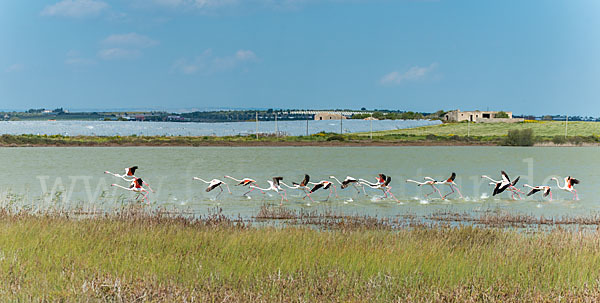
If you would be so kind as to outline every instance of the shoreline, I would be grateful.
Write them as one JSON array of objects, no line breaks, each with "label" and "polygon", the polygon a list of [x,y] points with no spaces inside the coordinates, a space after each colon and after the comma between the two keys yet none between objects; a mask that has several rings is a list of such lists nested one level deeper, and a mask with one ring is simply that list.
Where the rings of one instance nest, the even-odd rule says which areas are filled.
[{"label": "shoreline", "polygon": [[[0,147],[366,147],[389,146],[438,146],[442,147],[455,146],[504,146],[502,137],[444,137],[440,136],[434,137],[424,137],[407,135],[387,136],[374,136],[372,140],[363,135],[351,134],[342,135],[330,133],[321,133],[316,135],[302,136],[276,137],[271,136],[256,138],[248,136],[230,136],[224,137],[202,136],[92,136],[32,135],[0,135]],[[548,141],[539,139],[531,147],[591,147],[600,146],[600,143],[590,142],[581,142],[577,143],[569,142],[558,144]]]},{"label": "shoreline", "polygon": [[133,144],[129,143],[121,144],[116,143],[100,144],[0,144],[0,147],[4,147],[8,148],[13,147],[375,147],[380,146],[384,147],[391,146],[429,146],[433,147],[438,146],[442,147],[447,146],[498,146],[497,144],[481,143],[466,143],[444,142],[391,142],[387,141],[355,142],[289,142],[284,141],[276,142],[245,142],[228,141],[224,142],[206,142],[190,144],[167,143],[159,144]]}]

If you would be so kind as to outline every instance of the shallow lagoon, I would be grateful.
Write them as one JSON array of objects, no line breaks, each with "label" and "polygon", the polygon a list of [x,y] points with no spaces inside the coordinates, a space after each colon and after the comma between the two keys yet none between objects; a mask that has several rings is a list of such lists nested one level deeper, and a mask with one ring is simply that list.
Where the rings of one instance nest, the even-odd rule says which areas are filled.
[{"label": "shallow lagoon", "polygon": [[[303,199],[300,191],[288,190],[290,202],[283,202],[286,206],[297,209],[320,210],[329,209],[346,214],[393,216],[410,214],[425,215],[440,212],[465,212],[473,214],[491,210],[505,210],[515,213],[549,216],[573,216],[597,213],[600,209],[600,186],[594,182],[600,179],[598,167],[600,156],[596,147],[567,148],[453,147],[203,147],[90,147],[46,148],[0,148],[3,172],[0,176],[2,204],[35,209],[54,207],[60,208],[109,209],[135,202],[133,194],[110,186],[111,182],[126,185],[123,180],[104,174],[105,170],[121,173],[124,167],[135,165],[140,167],[137,175],[147,181],[157,192],[149,196],[152,207],[162,207],[202,214],[218,205],[227,214],[249,217],[255,215],[263,204],[278,204],[280,199],[275,193],[264,195],[254,191],[249,199],[241,196],[247,189],[231,186],[233,195],[223,194],[216,198],[218,191],[205,192],[206,185],[191,179],[195,176],[206,179],[221,178],[227,174],[237,177],[250,177],[258,180],[260,186],[267,187],[266,181],[274,176],[282,176],[288,183],[300,181],[304,173],[310,174],[313,181],[328,179],[331,174],[343,179],[346,175],[373,180],[380,171],[392,177],[392,191],[401,202],[379,198],[380,191],[367,189],[370,196],[358,195],[353,188],[338,191],[340,197],[326,200],[328,192],[314,193],[315,203]],[[525,183],[555,185],[550,177],[571,175],[582,181],[578,188],[581,201],[571,201],[571,194],[554,189],[554,202],[543,201],[539,194],[522,201],[512,201],[506,192],[500,197],[489,197],[493,188],[479,176],[486,174],[498,180],[502,169],[507,171],[512,177],[521,176],[518,187]],[[425,175],[440,179],[446,178],[453,170],[458,174],[457,181],[464,195],[464,200],[452,195],[448,201],[422,198],[430,188],[420,188],[404,181],[409,178],[419,180]],[[441,186],[442,192],[447,192],[448,188]]]}]

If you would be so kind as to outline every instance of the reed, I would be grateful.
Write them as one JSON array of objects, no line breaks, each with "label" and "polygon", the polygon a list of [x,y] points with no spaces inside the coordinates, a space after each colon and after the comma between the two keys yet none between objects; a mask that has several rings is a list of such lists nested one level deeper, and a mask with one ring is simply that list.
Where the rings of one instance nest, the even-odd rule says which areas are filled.
[{"label": "reed", "polygon": [[[600,233],[594,230],[581,231],[557,228],[542,232],[462,226],[452,227],[440,225],[382,228],[378,225],[338,225],[334,228],[321,229],[308,226],[251,227],[240,218],[228,218],[216,210],[205,216],[194,217],[147,210],[138,206],[112,213],[89,217],[77,217],[59,212],[40,214],[0,211],[0,294],[4,300],[91,301],[125,302],[132,301],[194,301],[245,302],[249,301],[310,302],[334,301],[377,302],[401,301],[418,302],[453,302],[472,301],[499,302],[572,300],[593,301],[600,299]],[[336,218],[343,221],[345,217],[334,214],[300,214],[307,218]]]}]

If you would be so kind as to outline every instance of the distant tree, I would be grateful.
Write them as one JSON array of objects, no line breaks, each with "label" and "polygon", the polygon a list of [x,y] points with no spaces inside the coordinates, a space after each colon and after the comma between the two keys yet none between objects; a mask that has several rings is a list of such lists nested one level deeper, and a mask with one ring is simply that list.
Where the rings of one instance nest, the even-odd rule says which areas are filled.
[{"label": "distant tree", "polygon": [[363,107],[362,106],[361,111],[366,111],[366,109],[367,108]]},{"label": "distant tree", "polygon": [[553,119],[554,118],[550,115],[547,115],[543,116],[542,120],[548,121],[552,121]]},{"label": "distant tree", "polygon": [[509,118],[509,117],[507,113],[503,111],[501,111],[497,112],[494,116],[496,118]]}]

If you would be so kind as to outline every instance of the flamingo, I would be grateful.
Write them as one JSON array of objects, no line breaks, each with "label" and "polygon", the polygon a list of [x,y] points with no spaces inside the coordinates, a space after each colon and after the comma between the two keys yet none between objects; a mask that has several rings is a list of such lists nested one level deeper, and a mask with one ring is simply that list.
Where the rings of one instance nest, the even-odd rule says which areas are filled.
[{"label": "flamingo", "polygon": [[491,181],[490,185],[496,185],[493,192],[493,196],[494,196],[508,189],[508,190],[512,192],[511,197],[515,200],[515,194],[521,199],[519,193],[524,193],[517,189],[514,185],[519,181],[520,177],[517,178],[511,182],[505,171],[501,171],[502,177],[502,181],[497,181],[493,179],[488,176],[484,175],[482,177],[490,180]]},{"label": "flamingo", "polygon": [[443,181],[437,181],[434,179],[430,177],[425,177],[424,179],[431,181],[432,181],[436,184],[448,185],[450,187],[451,191],[451,192],[443,196],[442,199],[444,199],[448,196],[454,193],[456,188],[456,190],[462,199],[464,197],[463,196],[458,188],[457,184],[454,181],[456,177],[456,173],[452,172],[451,176],[445,180]]},{"label": "flamingo", "polygon": [[312,189],[310,191],[311,194],[320,189],[326,190],[328,189],[329,190],[329,194],[327,200],[326,198],[326,202],[330,197],[333,192],[331,188],[333,185],[333,189],[334,187],[336,197],[338,196],[337,194],[337,190],[335,186],[332,182],[325,180],[323,180],[317,183],[313,182],[309,182],[309,184],[314,185]]},{"label": "flamingo", "polygon": [[550,186],[533,186],[526,184],[524,184],[523,187],[527,187],[532,189],[531,190],[527,195],[528,196],[530,196],[540,191],[543,191],[543,196],[544,198],[548,196],[550,196],[550,201],[552,201],[552,195]]},{"label": "flamingo", "polygon": [[[387,198],[389,193],[389,195],[393,197],[392,198],[398,202],[400,201],[391,193],[391,186],[388,185],[391,183],[391,178],[390,176],[386,176],[383,174],[379,174],[377,178],[377,183],[372,183],[368,181],[363,179],[359,179],[359,182],[363,185],[365,185],[371,188],[376,189],[382,190],[383,194],[384,192],[384,197]],[[380,181],[385,180],[383,183]]]},{"label": "flamingo", "polygon": [[578,184],[581,182],[579,180],[575,179],[570,176],[569,176],[565,178],[564,177],[565,185],[561,187],[558,179],[554,177],[552,179],[556,181],[557,185],[558,188],[565,191],[573,193],[573,200],[579,200],[577,192],[578,191],[574,189],[574,185]]},{"label": "flamingo", "polygon": [[356,189],[358,194],[360,194],[360,190],[358,189],[357,184],[363,189],[363,193],[367,196],[368,196],[365,190],[363,185],[359,183],[359,181],[355,178],[348,176],[342,181],[341,181],[334,176],[333,175],[329,177],[335,180],[339,184],[341,189],[344,189],[351,185]]},{"label": "flamingo", "polygon": [[[239,183],[235,184],[235,186],[246,186],[254,184],[256,184],[256,180],[249,178],[237,179],[227,175],[226,174],[225,178],[231,179]],[[248,191],[246,192],[241,196],[247,196],[249,199],[250,197],[246,195],[248,194],[258,188],[252,188]],[[263,194],[265,193],[261,191]]]},{"label": "flamingo", "polygon": [[287,185],[287,184],[280,180],[280,184],[290,189],[298,189],[302,190],[305,194],[306,195],[303,199],[307,197],[313,202],[315,201],[310,197],[310,189],[307,185],[309,184],[310,176],[307,174],[305,174],[304,178],[300,183],[292,182],[292,186]]},{"label": "flamingo", "polygon": [[208,184],[208,186],[205,191],[209,192],[218,187],[220,191],[215,198],[220,196],[223,192],[222,185],[226,186],[229,193],[232,194],[228,185],[228,184],[218,179],[212,179],[211,181],[207,181],[197,177],[193,177],[193,180],[198,180],[204,183]]},{"label": "flamingo", "polygon": [[[280,205],[283,205],[283,202],[284,198],[287,202],[288,200],[286,191],[280,186],[280,182],[284,179],[281,177],[273,177],[272,180],[268,180],[269,187],[267,188],[261,188],[255,185],[250,185],[250,187],[258,189],[264,192],[269,191],[273,191],[278,193],[281,197]],[[285,197],[281,192],[279,191],[283,191],[285,193]]]},{"label": "flamingo", "polygon": [[405,181],[408,183],[414,183],[418,186],[428,185],[431,186],[434,191],[425,195],[425,199],[426,198],[430,195],[436,192],[440,195],[440,198],[444,199],[442,196],[441,192],[435,186],[435,181],[433,180],[425,180],[424,182],[420,182],[413,180],[409,179]]},{"label": "flamingo", "polygon": [[[135,172],[138,168],[138,166],[134,166],[126,168],[125,169],[125,174],[121,175],[107,171],[103,172],[106,174],[109,174],[122,179],[128,182],[130,182],[134,181],[135,177]],[[145,185],[149,188],[151,192],[155,192],[150,186],[148,183],[144,182],[143,185]],[[127,178],[127,177],[131,177],[132,178]]]},{"label": "flamingo", "polygon": [[131,180],[131,183],[129,187],[125,187],[117,184],[111,184],[111,186],[117,187],[126,190],[138,193],[139,198],[139,194],[143,195],[144,200],[149,204],[148,194],[149,192],[145,189],[143,187],[144,182],[141,178],[133,177],[135,178]]}]

